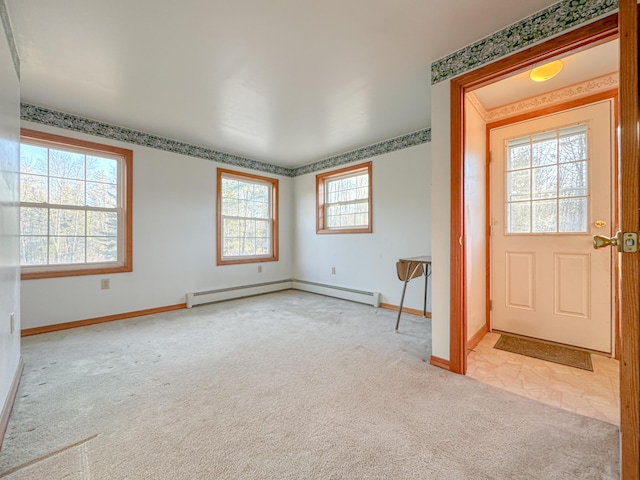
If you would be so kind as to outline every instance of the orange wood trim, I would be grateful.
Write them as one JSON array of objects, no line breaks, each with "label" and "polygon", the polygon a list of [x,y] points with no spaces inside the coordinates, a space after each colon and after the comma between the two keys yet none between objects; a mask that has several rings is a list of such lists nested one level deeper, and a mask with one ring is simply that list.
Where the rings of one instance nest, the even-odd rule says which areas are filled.
[{"label": "orange wood trim", "polygon": [[[372,161],[350,166],[316,175],[316,234],[349,234],[372,233],[372,183]],[[338,176],[366,170],[369,176],[368,195],[368,224],[366,227],[354,228],[343,228],[345,229],[334,228],[330,229],[325,227],[325,208],[324,203],[325,195],[324,193],[326,181]]]},{"label": "orange wood trim", "polygon": [[450,285],[450,343],[451,371],[462,374],[466,373],[466,317],[464,249],[459,244],[459,239],[464,236],[464,95],[468,92],[525,69],[536,63],[547,60],[562,54],[597,45],[618,37],[618,15],[614,14],[609,16],[494,62],[451,80],[450,84],[451,98],[451,183],[450,270],[451,274]]},{"label": "orange wood trim", "polygon": [[186,303],[172,305],[141,310],[81,320],[25,329],[21,330],[21,336],[24,337],[53,332],[86,326],[132,318],[142,316],[177,310],[186,309]]},{"label": "orange wood trim", "polygon": [[449,361],[432,355],[430,358],[430,364],[436,367],[444,369],[449,371],[451,370]]},{"label": "orange wood trim", "polygon": [[511,117],[487,124],[487,129],[489,130],[512,124],[521,122],[571,109],[576,108],[606,100],[611,99],[617,100],[618,94],[618,89],[610,89],[576,99],[535,110],[528,111],[523,114]]},{"label": "orange wood trim", "polygon": [[20,382],[22,373],[24,368],[24,362],[21,356],[8,392],[8,395],[4,403],[4,406],[0,415],[0,449],[1,449],[8,424],[15,400]]},{"label": "orange wood trim", "polygon": [[483,326],[474,334],[472,338],[467,341],[467,350],[468,352],[476,348],[477,344],[478,345],[488,332],[488,329],[484,326]]},{"label": "orange wood trim", "polygon": [[450,341],[450,370],[455,373],[466,374],[466,298],[464,257],[465,259],[464,242],[464,117],[464,89],[459,82],[451,81],[451,120],[452,124],[451,145],[451,204],[450,221],[451,225],[450,242],[450,320],[451,324]]},{"label": "orange wood trim", "polygon": [[[619,93],[613,98],[614,108],[614,133],[613,137],[614,145],[613,151],[614,161],[614,166],[612,174],[614,181],[613,203],[614,207],[614,215],[611,233],[621,230],[620,225],[620,179],[619,175],[620,167],[620,145],[617,133],[619,130],[620,119],[619,102]],[[618,281],[614,281],[614,289],[613,296],[615,327],[615,354],[614,358],[620,360],[621,339],[620,302],[620,285]],[[611,248],[611,259],[613,267],[614,279],[620,279],[620,267],[616,250]]]},{"label": "orange wood trim", "polygon": [[[278,261],[279,255],[279,180],[275,178],[267,177],[254,174],[235,171],[221,168],[217,168],[216,199],[216,264],[219,266]],[[222,192],[221,185],[223,176],[245,179],[257,180],[271,185],[272,191],[272,210],[271,255],[263,257],[239,257],[231,259],[222,259]]]},{"label": "orange wood trim", "polygon": [[[639,70],[639,48],[638,27],[640,13],[636,0],[619,0],[620,38],[620,161],[621,227],[622,231],[640,231],[639,211],[640,207],[640,134],[638,130],[640,119],[640,107],[638,74]],[[622,475],[622,480],[638,480],[640,476],[640,274],[640,254],[621,254],[621,328],[622,334],[621,347],[620,380]]]},{"label": "orange wood trim", "polygon": [[116,267],[83,268],[75,269],[33,271],[21,273],[21,280],[25,280],[90,275],[101,275],[130,272],[133,270],[133,247],[132,243],[133,217],[133,151],[128,149],[51,134],[28,129],[21,128],[21,140],[28,140],[61,147],[72,147],[97,154],[106,152],[114,154],[123,159],[123,166],[122,179],[124,186],[123,204],[124,216],[124,263]]},{"label": "orange wood trim", "polygon": [[[423,310],[416,309],[405,307],[402,308],[402,313],[405,313],[422,317],[428,318],[432,318],[431,312],[426,312],[426,315],[423,314]],[[391,304],[384,303],[380,303],[380,308],[386,309],[394,311],[399,311],[399,306]]]}]

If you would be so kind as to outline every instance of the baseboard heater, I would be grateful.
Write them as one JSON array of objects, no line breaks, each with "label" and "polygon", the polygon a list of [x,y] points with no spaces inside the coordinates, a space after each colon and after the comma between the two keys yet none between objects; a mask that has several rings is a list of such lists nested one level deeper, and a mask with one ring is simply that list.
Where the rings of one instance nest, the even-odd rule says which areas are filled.
[{"label": "baseboard heater", "polygon": [[241,286],[220,289],[200,292],[186,293],[186,304],[188,308],[198,305],[264,294],[283,290],[294,289],[324,295],[379,307],[380,303],[380,292],[370,292],[319,283],[293,279],[284,280]]},{"label": "baseboard heater", "polygon": [[292,288],[292,279],[283,280],[243,286],[232,287],[220,289],[201,292],[186,293],[186,303],[188,308],[198,305],[252,296],[290,289]]},{"label": "baseboard heater", "polygon": [[369,292],[331,285],[324,284],[313,282],[293,279],[292,282],[292,288],[303,291],[320,294],[366,304],[376,307],[380,306],[380,292]]}]

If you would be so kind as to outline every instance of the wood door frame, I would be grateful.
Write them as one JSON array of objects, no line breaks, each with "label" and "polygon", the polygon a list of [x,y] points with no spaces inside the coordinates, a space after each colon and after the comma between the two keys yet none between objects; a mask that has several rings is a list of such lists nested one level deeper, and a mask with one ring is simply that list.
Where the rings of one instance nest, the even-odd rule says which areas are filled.
[{"label": "wood door frame", "polygon": [[618,38],[618,24],[617,13],[590,24],[522,51],[451,80],[450,106],[451,110],[451,223],[450,246],[451,267],[450,288],[451,303],[450,316],[450,370],[456,373],[466,374],[466,340],[467,336],[465,279],[464,230],[464,141],[465,137],[464,106],[464,98],[466,93],[492,83],[544,61],[559,55],[584,49]]},{"label": "wood door frame", "polygon": [[[614,14],[451,80],[450,87],[451,140],[450,286],[450,353],[449,370],[462,374],[466,373],[467,340],[464,238],[464,141],[465,137],[464,98],[466,93],[555,56],[620,38],[620,135],[621,191],[625,201],[620,221],[623,231],[640,231],[640,220],[637,213],[640,208],[640,196],[638,187],[640,183],[640,140],[638,130],[639,115],[638,82],[638,0],[619,0],[620,15]],[[621,362],[621,426],[622,480],[640,480],[640,290],[637,285],[640,274],[640,255],[621,255],[621,297],[625,299],[620,318],[623,335],[620,348]]]}]

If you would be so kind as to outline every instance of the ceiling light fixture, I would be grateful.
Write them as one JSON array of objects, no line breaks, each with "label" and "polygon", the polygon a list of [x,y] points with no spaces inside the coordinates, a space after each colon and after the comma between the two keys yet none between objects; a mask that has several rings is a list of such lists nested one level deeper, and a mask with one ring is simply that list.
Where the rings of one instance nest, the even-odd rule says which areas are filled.
[{"label": "ceiling light fixture", "polygon": [[540,66],[533,69],[530,74],[530,78],[534,81],[539,82],[547,81],[557,75],[563,68],[563,63],[559,60],[557,60]]}]

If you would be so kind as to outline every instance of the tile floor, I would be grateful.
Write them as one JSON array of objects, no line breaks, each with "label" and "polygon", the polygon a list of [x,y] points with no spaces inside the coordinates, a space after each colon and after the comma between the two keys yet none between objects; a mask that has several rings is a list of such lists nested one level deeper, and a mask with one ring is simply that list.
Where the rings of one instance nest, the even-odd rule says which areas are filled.
[{"label": "tile floor", "polygon": [[584,415],[619,425],[619,361],[592,353],[593,372],[579,369],[503,351],[493,348],[500,335],[496,333],[488,333],[468,357],[467,375],[479,381],[552,405]]}]

